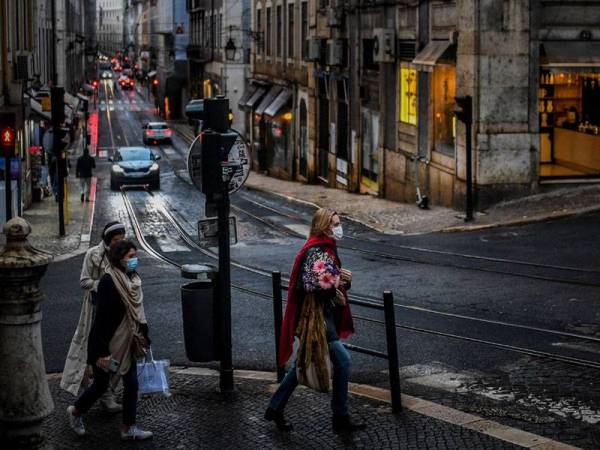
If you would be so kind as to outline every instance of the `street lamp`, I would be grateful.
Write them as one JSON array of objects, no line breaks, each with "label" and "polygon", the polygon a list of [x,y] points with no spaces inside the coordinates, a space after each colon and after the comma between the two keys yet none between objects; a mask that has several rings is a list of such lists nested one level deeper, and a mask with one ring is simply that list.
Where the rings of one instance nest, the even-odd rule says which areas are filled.
[{"label": "street lamp", "polygon": [[236,47],[234,42],[231,36],[232,28],[233,28],[230,24],[229,31],[229,38],[224,48],[225,50],[226,59],[229,61],[233,61],[235,58],[236,51]]},{"label": "street lamp", "polygon": [[234,42],[232,38],[230,37],[225,46],[225,51],[226,59],[229,61],[233,61],[235,58],[236,51],[236,47]]}]

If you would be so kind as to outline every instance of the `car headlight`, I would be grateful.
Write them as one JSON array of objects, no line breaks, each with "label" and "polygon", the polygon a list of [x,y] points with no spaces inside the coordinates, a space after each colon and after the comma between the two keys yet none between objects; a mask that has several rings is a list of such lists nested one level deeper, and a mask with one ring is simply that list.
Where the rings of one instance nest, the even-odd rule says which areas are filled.
[{"label": "car headlight", "polygon": [[124,173],[124,170],[118,165],[114,165],[112,168],[113,172],[121,174],[122,173]]},{"label": "car headlight", "polygon": [[154,164],[150,167],[149,171],[154,172],[159,170],[159,165],[156,163],[152,163]]}]

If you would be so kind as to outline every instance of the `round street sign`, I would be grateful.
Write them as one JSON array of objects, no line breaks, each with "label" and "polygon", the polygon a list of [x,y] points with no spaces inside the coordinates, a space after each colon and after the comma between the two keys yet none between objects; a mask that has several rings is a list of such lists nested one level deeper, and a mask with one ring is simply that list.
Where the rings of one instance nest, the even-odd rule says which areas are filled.
[{"label": "round street sign", "polygon": [[[239,163],[239,167],[235,172],[229,183],[229,193],[232,194],[241,188],[248,178],[251,168],[251,157],[249,147],[240,134],[234,130],[229,130],[238,134],[238,137],[230,149],[227,162],[235,162]],[[188,172],[192,182],[196,188],[202,192],[202,134],[200,134],[193,142],[189,149],[188,158]]]}]

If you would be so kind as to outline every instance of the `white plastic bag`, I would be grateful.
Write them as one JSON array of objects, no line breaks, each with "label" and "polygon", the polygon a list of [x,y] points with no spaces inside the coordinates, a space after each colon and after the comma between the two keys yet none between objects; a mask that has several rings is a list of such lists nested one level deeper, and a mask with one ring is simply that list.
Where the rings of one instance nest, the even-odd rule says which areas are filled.
[{"label": "white plastic bag", "polygon": [[169,360],[154,360],[151,349],[148,351],[148,357],[142,362],[137,363],[137,373],[139,386],[138,391],[141,394],[152,394],[161,393],[167,397],[171,395],[169,391],[168,372],[168,368],[170,364]]}]

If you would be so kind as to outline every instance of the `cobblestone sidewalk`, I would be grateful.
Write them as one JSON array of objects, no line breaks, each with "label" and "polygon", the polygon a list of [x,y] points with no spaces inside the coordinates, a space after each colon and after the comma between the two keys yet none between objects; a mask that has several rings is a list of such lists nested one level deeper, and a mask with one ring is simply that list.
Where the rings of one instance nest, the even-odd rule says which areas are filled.
[{"label": "cobblestone sidewalk", "polygon": [[267,381],[236,378],[236,392],[224,396],[217,392],[218,377],[177,373],[171,375],[171,397],[156,396],[143,398],[138,405],[138,425],[155,433],[152,441],[126,445],[119,440],[118,431],[121,415],[109,416],[95,406],[85,418],[87,434],[84,438],[76,437],[69,428],[65,411],[74,398],[60,389],[56,378],[50,381],[56,411],[43,422],[44,433],[54,449],[84,449],[88,450],[124,448],[165,449],[299,449],[349,448],[390,449],[490,449],[521,448],[505,441],[482,434],[476,431],[451,424],[407,410],[395,416],[386,404],[373,400],[354,396],[350,398],[351,411],[369,425],[366,430],[347,436],[334,434],[331,429],[329,397],[304,388],[296,390],[285,413],[294,426],[294,432],[282,433],[262,418],[274,385]]},{"label": "cobblestone sidewalk", "polygon": [[331,208],[368,226],[387,233],[402,234],[426,233],[440,231],[465,231],[491,227],[527,223],[600,210],[600,186],[585,186],[559,189],[549,192],[495,205],[486,212],[475,212],[475,221],[469,224],[465,224],[459,211],[434,205],[428,210],[423,210],[412,204],[395,202],[369,195],[356,194],[341,190],[317,185],[311,185],[281,180],[252,172],[246,183],[247,188],[278,194],[292,200],[310,203],[317,206]]},{"label": "cobblestone sidewalk", "polygon": [[55,258],[59,258],[85,251],[89,246],[89,237],[91,222],[93,218],[93,212],[95,196],[95,180],[93,180],[91,194],[92,202],[81,202],[80,195],[79,181],[75,176],[75,167],[76,161],[82,147],[81,139],[78,139],[68,153],[71,163],[70,174],[67,178],[68,220],[65,227],[66,235],[60,238],[59,233],[58,204],[53,196],[44,198],[39,202],[32,203],[30,207],[24,211],[23,216],[32,226],[32,233],[28,238],[29,242],[36,248],[50,252]]}]

